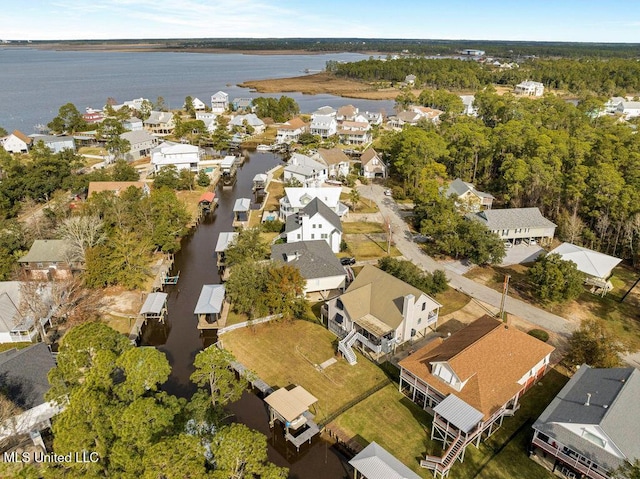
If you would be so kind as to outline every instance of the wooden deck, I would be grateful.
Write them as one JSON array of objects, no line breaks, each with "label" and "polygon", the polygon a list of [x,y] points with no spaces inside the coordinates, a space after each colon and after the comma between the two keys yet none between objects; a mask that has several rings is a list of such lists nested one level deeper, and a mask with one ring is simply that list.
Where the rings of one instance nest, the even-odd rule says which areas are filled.
[{"label": "wooden deck", "polygon": [[205,315],[198,315],[198,323],[197,328],[201,330],[214,330],[226,327],[227,318],[229,313],[230,305],[229,301],[224,301],[223,304],[219,319],[212,323],[207,322],[203,317]]}]

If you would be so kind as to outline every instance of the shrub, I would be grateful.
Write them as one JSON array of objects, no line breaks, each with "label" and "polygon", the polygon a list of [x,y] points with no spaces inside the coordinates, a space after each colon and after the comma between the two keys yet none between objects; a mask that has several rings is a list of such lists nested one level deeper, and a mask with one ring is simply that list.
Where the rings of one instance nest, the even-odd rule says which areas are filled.
[{"label": "shrub", "polygon": [[282,221],[276,220],[268,220],[264,222],[263,222],[261,226],[263,232],[273,232],[278,233],[282,232],[284,228],[284,224]]},{"label": "shrub", "polygon": [[549,337],[549,335],[547,331],[540,329],[533,329],[528,332],[529,336],[530,335],[541,341],[546,342],[548,341]]}]

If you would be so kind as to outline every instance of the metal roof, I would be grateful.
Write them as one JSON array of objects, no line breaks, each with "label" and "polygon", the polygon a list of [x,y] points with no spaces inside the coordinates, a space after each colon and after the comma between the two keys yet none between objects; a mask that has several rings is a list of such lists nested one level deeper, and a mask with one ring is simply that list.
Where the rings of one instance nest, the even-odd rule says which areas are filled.
[{"label": "metal roof", "polygon": [[311,405],[318,401],[317,399],[301,386],[297,386],[290,391],[284,388],[280,388],[265,398],[265,402],[287,421],[291,422],[308,410]]},{"label": "metal roof", "polygon": [[198,301],[194,310],[194,314],[217,314],[221,312],[226,290],[224,285],[220,284],[216,284],[212,285],[203,285]]},{"label": "metal roof", "polygon": [[150,313],[154,314],[158,314],[161,312],[165,305],[168,295],[167,293],[157,292],[155,293],[150,293],[147,297],[139,313],[140,314],[146,314]]},{"label": "metal roof", "polygon": [[605,279],[611,274],[612,269],[620,263],[621,259],[601,253],[566,242],[549,252],[549,254],[558,254],[566,261],[572,261],[577,265],[577,269],[593,277]]},{"label": "metal roof", "polygon": [[221,232],[218,237],[215,249],[216,253],[220,252],[224,252],[229,247],[230,243],[234,241],[238,234],[237,232]]},{"label": "metal roof", "polygon": [[352,459],[349,462],[357,471],[368,479],[420,479],[420,476],[414,472],[378,444],[376,442],[372,442]]},{"label": "metal roof", "polygon": [[463,432],[467,433],[476,427],[484,418],[484,414],[453,394],[450,394],[433,409],[434,412]]},{"label": "metal roof", "polygon": [[250,210],[251,199],[247,198],[237,198],[234,204],[233,211],[234,212],[245,212]]}]

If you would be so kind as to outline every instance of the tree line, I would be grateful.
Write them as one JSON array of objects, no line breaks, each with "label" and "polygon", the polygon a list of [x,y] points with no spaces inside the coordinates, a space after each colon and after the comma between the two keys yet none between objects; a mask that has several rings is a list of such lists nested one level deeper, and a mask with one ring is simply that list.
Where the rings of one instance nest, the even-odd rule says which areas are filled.
[{"label": "tree line", "polygon": [[438,189],[447,182],[458,177],[495,196],[497,207],[539,207],[543,214],[558,225],[558,234],[561,239],[627,259],[637,260],[636,246],[640,236],[640,139],[631,126],[606,116],[598,117],[593,113],[602,107],[602,102],[586,96],[577,107],[553,96],[535,100],[483,91],[476,95],[475,104],[479,117],[454,116],[436,125],[426,123],[397,132],[388,132],[381,137],[379,147],[386,153],[397,184],[394,194],[410,196],[416,203],[417,225],[428,235],[432,228],[448,228],[453,220],[453,207],[445,203]]},{"label": "tree line", "polygon": [[61,341],[56,365],[49,373],[50,388],[45,399],[64,405],[64,410],[52,419],[53,452],[57,454],[75,454],[82,451],[97,454],[95,461],[46,463],[38,466],[26,463],[7,466],[12,477],[74,478],[79,477],[203,478],[286,479],[288,471],[269,462],[267,458],[267,440],[264,435],[242,424],[230,422],[224,407],[239,399],[248,386],[244,378],[237,379],[230,365],[232,354],[212,346],[197,354],[194,361],[195,370],[190,379],[198,388],[190,399],[180,398],[162,391],[172,369],[164,353],[154,348],[136,348],[122,335],[104,324],[95,322],[72,328]]},{"label": "tree line", "polygon": [[432,88],[444,88],[454,90],[475,90],[493,84],[514,85],[528,79],[542,82],[548,88],[564,90],[574,93],[591,92],[600,95],[622,95],[626,93],[640,92],[640,63],[634,58],[530,59],[519,61],[519,66],[511,68],[499,68],[490,64],[446,58],[432,59],[410,57],[394,59],[371,59],[347,63],[327,62],[327,69],[338,76],[371,82],[403,82],[407,75],[416,75],[415,85]]}]

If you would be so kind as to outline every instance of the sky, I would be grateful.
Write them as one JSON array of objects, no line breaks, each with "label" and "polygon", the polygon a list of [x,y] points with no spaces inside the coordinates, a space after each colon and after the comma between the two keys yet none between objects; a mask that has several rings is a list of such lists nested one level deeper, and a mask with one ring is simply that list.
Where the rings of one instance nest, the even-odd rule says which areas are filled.
[{"label": "sky", "polygon": [[252,38],[321,37],[499,40],[600,42],[640,43],[640,3],[636,0],[536,0],[532,1],[480,0],[234,0],[0,0],[0,39],[19,40],[122,39],[248,37]]}]

